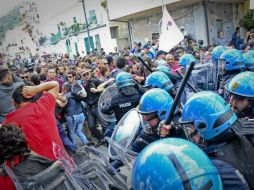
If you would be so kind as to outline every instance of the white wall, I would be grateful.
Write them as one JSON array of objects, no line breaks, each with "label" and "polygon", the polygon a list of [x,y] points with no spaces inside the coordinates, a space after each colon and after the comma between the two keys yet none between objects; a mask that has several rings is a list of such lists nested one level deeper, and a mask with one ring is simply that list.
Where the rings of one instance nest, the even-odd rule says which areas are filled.
[{"label": "white wall", "polygon": [[[162,1],[160,0],[108,0],[107,3],[108,1],[109,16],[111,20],[118,19],[118,18],[133,14],[139,12],[153,8],[158,7],[162,5]],[[163,0],[164,4],[168,4],[180,1],[181,0]]]},{"label": "white wall", "polygon": [[[73,17],[77,17],[76,18],[78,22],[85,23],[83,8],[81,3],[76,3],[76,1],[68,1],[64,0],[67,4],[61,3],[59,5],[59,10],[44,19],[44,24],[48,25],[43,29],[46,34],[51,32],[56,33],[57,31],[57,26],[61,21],[66,23],[69,27],[73,22]],[[112,39],[110,34],[109,23],[106,10],[100,6],[101,0],[90,0],[85,2],[87,16],[89,19],[89,11],[94,10],[96,14],[98,24],[104,24],[107,26],[90,31],[90,35],[93,39],[94,43],[95,43],[95,35],[99,34],[100,38],[101,46],[107,53],[114,50],[117,45],[116,40]],[[83,52],[81,51],[87,52],[85,48],[84,38],[88,37],[86,32],[77,36],[69,37],[71,44],[72,53],[75,53],[75,47],[74,43],[77,42],[78,46],[79,53]],[[64,39],[59,42],[52,47],[54,48],[48,48],[51,52],[55,50],[58,53],[67,53],[65,42],[67,41]],[[45,5],[46,4],[42,3],[44,7],[40,7],[41,11],[46,9]],[[95,49],[96,48],[96,44],[94,44]]]}]

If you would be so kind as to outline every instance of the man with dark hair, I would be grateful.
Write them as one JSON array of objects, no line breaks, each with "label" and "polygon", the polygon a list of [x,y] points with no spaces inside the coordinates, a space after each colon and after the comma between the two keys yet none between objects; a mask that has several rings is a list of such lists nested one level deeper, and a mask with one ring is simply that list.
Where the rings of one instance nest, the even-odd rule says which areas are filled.
[{"label": "man with dark hair", "polygon": [[[21,128],[14,126],[16,125],[7,124],[0,127],[0,157],[2,162],[4,161],[5,168],[5,172],[0,171],[0,189],[6,189],[10,190],[21,189],[48,189],[49,186],[53,189],[80,189],[75,181],[70,181],[63,168],[53,161],[46,158],[38,155],[31,151],[27,143],[26,138],[23,133]],[[56,184],[55,181],[62,181]],[[15,183],[16,189],[14,186]]]},{"label": "man with dark hair", "polygon": [[57,64],[57,78],[58,78],[64,81],[65,82],[67,82],[67,77],[65,73],[65,68],[63,64],[59,64],[58,66]]},{"label": "man with dark hair", "polygon": [[31,83],[35,86],[40,84],[41,82],[40,75],[36,74],[33,74],[31,77]]},{"label": "man with dark hair", "polygon": [[15,110],[14,104],[12,98],[12,93],[14,89],[18,86],[22,84],[24,84],[22,80],[21,79],[17,77],[12,75],[10,71],[8,69],[2,68],[0,66],[0,123],[2,122],[7,114]]},{"label": "man with dark hair", "polygon": [[[53,144],[56,144],[64,150],[64,147],[60,138],[56,124],[55,113],[54,114],[55,108],[56,100],[58,96],[59,85],[56,81],[52,81],[36,86],[21,86],[15,89],[13,93],[13,97],[15,106],[17,110],[7,115],[5,121],[3,121],[3,124],[11,123],[21,128],[24,133],[26,137],[27,142],[32,150],[38,154],[48,158],[52,160],[56,159],[54,155],[53,148]],[[41,92],[45,92],[39,100],[35,101],[34,97]]]},{"label": "man with dark hair", "polygon": [[[88,141],[85,135],[82,131],[84,122],[85,120],[85,116],[83,112],[82,102],[81,102],[83,97],[83,100],[87,95],[86,91],[85,90],[76,80],[76,73],[73,71],[69,71],[67,74],[68,79],[68,83],[64,83],[63,87],[63,91],[68,102],[66,106],[65,105],[66,121],[66,125],[69,131],[69,134],[71,142],[76,146],[77,146],[75,135],[77,135],[84,145],[88,143]],[[74,93],[74,88],[78,89],[77,90],[77,94],[75,96]]]},{"label": "man with dark hair", "polygon": [[116,63],[116,68],[113,70],[112,70],[111,74],[113,78],[117,78],[115,77],[121,72],[123,72],[126,64],[126,60],[122,57],[118,57],[120,58],[117,58]]},{"label": "man with dark hair", "polygon": [[16,157],[17,156],[23,156],[30,152],[30,149],[27,144],[24,136],[21,129],[15,126],[10,124],[7,124],[0,127],[0,154],[1,162],[6,161],[6,160],[9,161]]},{"label": "man with dark hair", "polygon": [[47,79],[43,82],[56,81],[57,81],[59,85],[59,92],[63,91],[62,90],[62,86],[64,82],[62,79],[56,77],[56,70],[54,66],[49,66],[48,68],[47,75]]},{"label": "man with dark hair", "polygon": [[240,33],[240,28],[238,27],[236,27],[236,29],[232,36],[232,40],[230,41],[232,41],[232,45],[235,47],[237,47],[237,34]]}]

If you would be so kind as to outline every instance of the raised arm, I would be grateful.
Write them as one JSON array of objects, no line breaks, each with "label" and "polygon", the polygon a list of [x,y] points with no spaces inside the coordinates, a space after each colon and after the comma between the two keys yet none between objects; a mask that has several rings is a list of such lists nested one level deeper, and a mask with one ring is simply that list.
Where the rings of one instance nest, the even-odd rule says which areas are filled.
[{"label": "raised arm", "polygon": [[22,93],[24,97],[29,98],[30,98],[36,95],[37,94],[45,91],[52,94],[55,98],[56,99],[57,99],[59,90],[59,85],[57,81],[52,81],[48,82],[41,84],[37,86],[24,86],[22,90]]}]

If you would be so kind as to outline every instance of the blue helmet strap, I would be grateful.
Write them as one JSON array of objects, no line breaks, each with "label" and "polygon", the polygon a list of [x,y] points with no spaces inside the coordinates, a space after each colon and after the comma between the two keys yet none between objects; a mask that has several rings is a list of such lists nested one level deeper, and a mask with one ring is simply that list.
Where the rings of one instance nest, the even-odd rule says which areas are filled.
[{"label": "blue helmet strap", "polygon": [[175,154],[172,153],[168,155],[169,160],[171,161],[179,175],[183,183],[184,189],[187,190],[192,190],[192,188],[188,177],[184,169],[181,164],[176,157]]},{"label": "blue helmet strap", "polygon": [[204,186],[199,189],[200,190],[210,190],[213,185],[212,181],[210,179]]},{"label": "blue helmet strap", "polygon": [[[172,153],[168,155],[169,160],[171,161],[179,175],[183,183],[184,190],[193,190],[191,186],[189,178],[181,164],[176,157],[175,154]],[[209,190],[213,185],[212,181],[210,179],[204,186],[199,189],[200,190]]]}]

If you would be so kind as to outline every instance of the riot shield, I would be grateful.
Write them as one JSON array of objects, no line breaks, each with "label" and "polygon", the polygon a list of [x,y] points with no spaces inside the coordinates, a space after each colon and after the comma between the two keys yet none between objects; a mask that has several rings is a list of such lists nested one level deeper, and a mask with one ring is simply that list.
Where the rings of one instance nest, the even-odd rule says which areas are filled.
[{"label": "riot shield", "polygon": [[77,151],[77,152],[73,157],[73,159],[77,165],[77,168],[72,172],[72,176],[74,177],[81,187],[85,187],[89,186],[89,189],[103,189],[108,190],[113,188],[114,189],[123,189],[123,190],[127,189],[126,183],[126,179],[115,170],[108,161],[103,154],[96,149],[91,147],[87,147],[85,146],[81,148]]},{"label": "riot shield", "polygon": [[54,153],[56,157],[61,163],[63,168],[72,176],[82,189],[89,189],[93,190],[102,189],[108,190],[112,188],[119,189],[127,189],[126,185],[126,181],[123,176],[118,173],[110,164],[103,154],[96,149],[91,147],[87,147],[85,146],[79,149],[71,158],[67,155],[65,151],[60,148],[56,145],[52,148],[54,148]]},{"label": "riot shield", "polygon": [[216,90],[217,78],[217,74],[216,69],[217,71],[216,65],[212,63],[206,63],[204,64],[197,64],[193,70],[190,78],[195,85],[198,89],[199,90],[215,91]]},{"label": "riot shield", "polygon": [[118,93],[118,90],[115,84],[111,84],[113,85],[108,86],[103,92],[100,96],[98,103],[98,108],[99,114],[102,119],[107,122],[112,122],[116,121],[115,115],[113,114],[109,115],[102,113],[101,108],[102,103],[109,103],[111,102],[111,98]]},{"label": "riot shield", "polygon": [[119,159],[127,166],[132,167],[132,163],[135,158],[137,155],[137,153],[130,150],[131,145],[137,136],[140,130],[145,126],[145,122],[143,121],[143,117],[138,113],[136,109],[132,109],[124,115],[122,119],[118,122],[118,124],[115,128],[113,133],[110,139],[107,139],[109,143],[108,152],[109,150],[109,156],[113,159]]}]

